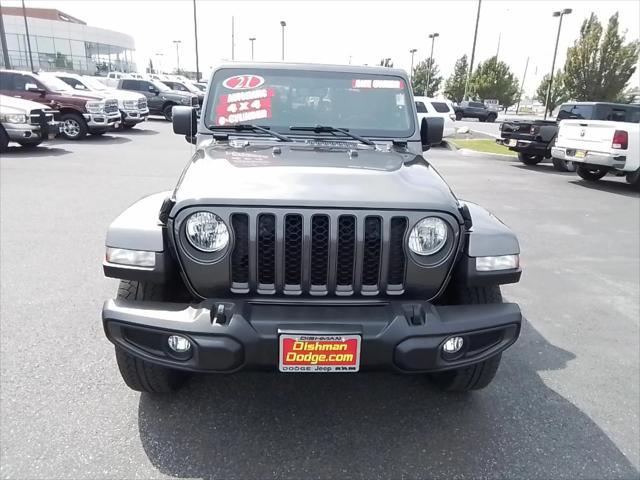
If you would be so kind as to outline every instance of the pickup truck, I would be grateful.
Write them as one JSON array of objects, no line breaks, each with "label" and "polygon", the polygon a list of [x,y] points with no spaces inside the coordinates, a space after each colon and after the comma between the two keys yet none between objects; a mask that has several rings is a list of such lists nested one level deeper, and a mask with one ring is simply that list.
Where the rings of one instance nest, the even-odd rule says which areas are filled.
[{"label": "pickup truck", "polygon": [[552,157],[575,162],[577,174],[583,179],[589,181],[596,181],[604,177],[607,173],[611,173],[626,177],[627,182],[636,188],[640,190],[640,105],[629,110],[631,115],[618,122],[604,121],[564,120],[560,123],[556,144],[552,148]]},{"label": "pickup truck", "polygon": [[497,118],[497,113],[495,110],[488,107],[483,102],[469,101],[463,101],[455,107],[456,120],[461,120],[464,118],[475,118],[482,122],[494,122]]},{"label": "pickup truck", "polygon": [[[519,160],[526,165],[535,165],[546,159],[552,159],[551,149],[556,139],[558,132],[558,124],[563,120],[571,119],[584,120],[597,120],[610,121],[616,119],[637,107],[613,103],[595,102],[575,102],[561,105],[556,120],[518,120],[506,121],[501,124],[501,138],[496,140],[497,143],[507,146],[510,150],[517,152]],[[575,166],[572,161],[559,158],[552,158],[554,168],[559,171],[575,171]]]},{"label": "pickup truck", "polygon": [[0,152],[7,151],[9,142],[15,142],[24,148],[33,148],[45,140],[54,138],[60,131],[62,124],[53,118],[59,112],[45,107],[38,103],[8,96],[0,95]]},{"label": "pickup truck", "polygon": [[199,103],[198,96],[189,92],[184,92],[173,90],[160,81],[152,80],[144,80],[123,78],[119,81],[117,89],[131,91],[145,95],[150,115],[163,115],[167,121],[171,121],[172,117],[172,111],[174,106],[190,106],[199,107]]}]

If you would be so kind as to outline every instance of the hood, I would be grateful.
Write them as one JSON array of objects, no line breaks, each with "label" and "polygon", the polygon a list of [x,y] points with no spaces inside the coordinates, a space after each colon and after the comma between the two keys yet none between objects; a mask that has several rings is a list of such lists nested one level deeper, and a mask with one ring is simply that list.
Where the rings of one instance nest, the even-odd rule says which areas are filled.
[{"label": "hood", "polygon": [[106,92],[104,94],[93,91],[89,92],[86,91],[78,92],[67,90],[63,91],[58,91],[52,92],[56,95],[60,97],[69,97],[84,100],[91,101],[108,99],[109,98],[114,98]]},{"label": "hood", "polygon": [[[252,145],[248,147],[234,148],[225,143],[200,147],[183,173],[174,192],[177,208],[195,203],[243,205],[256,205],[355,208],[377,208],[432,210],[446,211],[458,216],[458,201],[437,171],[421,157],[409,152],[358,150],[357,156],[350,155],[349,149],[299,145]],[[274,148],[279,148],[282,153],[275,153]]]},{"label": "hood", "polygon": [[136,93],[132,91],[121,90],[117,89],[110,89],[104,92],[111,98],[114,98],[118,100],[134,100],[147,99],[144,95]]},{"label": "hood", "polygon": [[2,95],[0,95],[0,113],[15,113],[19,114],[26,113],[30,112],[31,110],[47,108],[47,107],[39,103],[31,101],[13,97]]}]

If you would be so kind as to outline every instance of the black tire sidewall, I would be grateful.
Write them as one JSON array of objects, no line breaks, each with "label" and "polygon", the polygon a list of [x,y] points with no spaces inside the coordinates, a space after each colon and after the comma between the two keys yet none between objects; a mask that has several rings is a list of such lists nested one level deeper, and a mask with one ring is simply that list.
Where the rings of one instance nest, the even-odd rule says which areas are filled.
[{"label": "black tire sidewall", "polygon": [[172,121],[172,108],[176,105],[172,104],[169,104],[165,106],[162,111],[165,119],[170,122]]}]

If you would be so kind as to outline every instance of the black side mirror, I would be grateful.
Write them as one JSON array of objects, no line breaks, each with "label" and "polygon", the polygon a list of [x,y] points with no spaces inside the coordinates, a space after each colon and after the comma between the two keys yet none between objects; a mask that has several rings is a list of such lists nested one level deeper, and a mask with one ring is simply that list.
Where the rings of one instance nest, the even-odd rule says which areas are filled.
[{"label": "black side mirror", "polygon": [[43,89],[39,88],[34,84],[27,84],[26,87],[26,91],[34,93],[38,93],[40,96],[44,96],[46,93],[47,92]]},{"label": "black side mirror", "polygon": [[197,128],[197,113],[196,108],[185,106],[174,106],[172,110],[172,121],[174,133],[186,136],[188,141],[193,143],[192,139],[195,139]]},{"label": "black side mirror", "polygon": [[440,117],[426,117],[422,119],[420,130],[421,142],[423,151],[429,150],[432,145],[436,145],[441,143],[443,138],[444,122],[444,118]]},{"label": "black side mirror", "polygon": [[148,88],[149,91],[154,94],[157,95],[159,94],[159,89],[158,89],[155,87],[150,85]]}]

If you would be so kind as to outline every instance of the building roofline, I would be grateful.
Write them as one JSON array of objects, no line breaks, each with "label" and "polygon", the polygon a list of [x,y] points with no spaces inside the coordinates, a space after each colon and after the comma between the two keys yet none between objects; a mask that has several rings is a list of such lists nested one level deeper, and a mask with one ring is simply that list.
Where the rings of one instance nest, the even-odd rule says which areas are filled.
[{"label": "building roofline", "polygon": [[[28,7],[23,10],[27,18],[34,18],[79,24],[87,25],[87,23],[79,19],[57,9],[43,8],[34,8]],[[9,7],[1,6],[0,11],[1,15],[14,16],[23,16],[23,11],[22,7]]]}]

